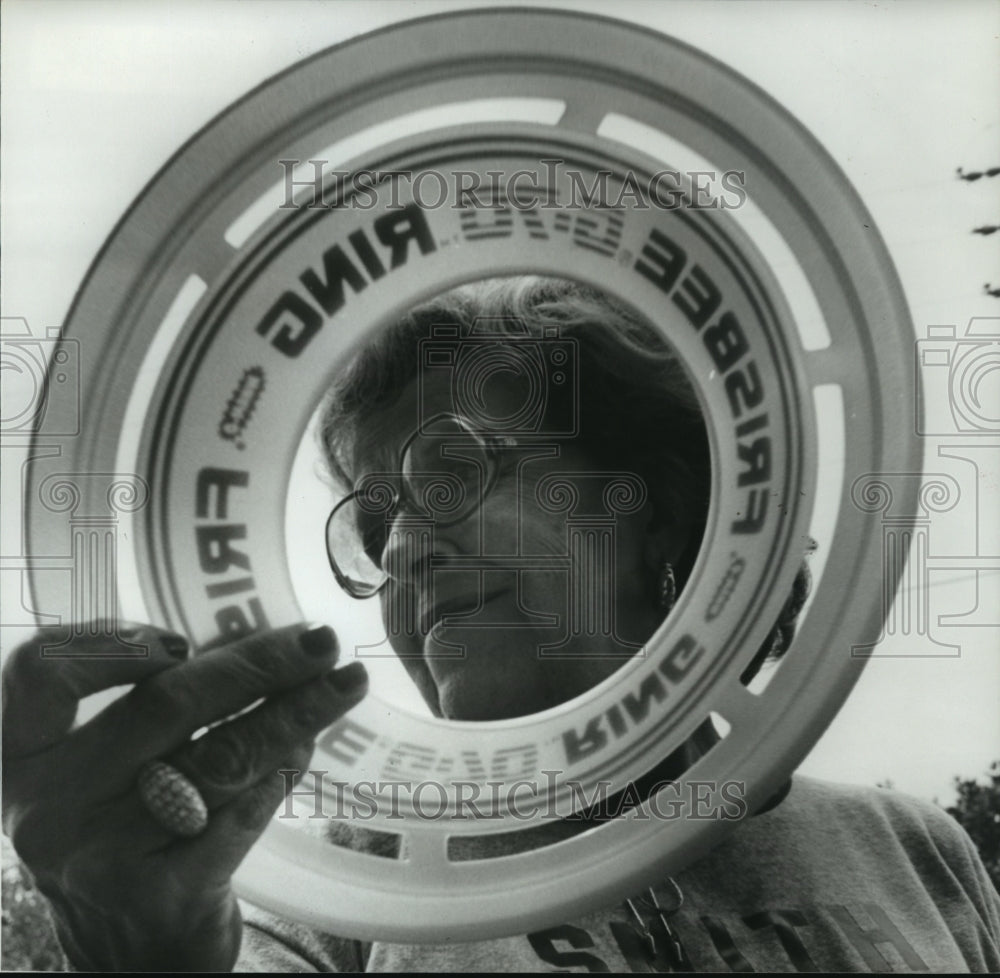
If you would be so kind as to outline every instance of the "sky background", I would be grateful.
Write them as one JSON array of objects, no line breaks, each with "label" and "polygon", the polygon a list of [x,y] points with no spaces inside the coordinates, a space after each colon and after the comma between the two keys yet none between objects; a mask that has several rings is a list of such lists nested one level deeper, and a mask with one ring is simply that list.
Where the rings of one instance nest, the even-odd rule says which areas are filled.
[{"label": "sky background", "polygon": [[[393,21],[439,11],[440,2],[323,3],[300,0],[283,3],[102,3],[7,0],[2,9],[3,166],[2,171],[3,317],[23,317],[35,331],[60,324],[86,270],[113,225],[156,170],[188,137],[234,100],[272,74],[329,45]],[[1000,288],[1000,235],[974,234],[973,228],[1000,223],[1000,177],[964,182],[954,172],[1000,167],[1000,4],[954,0],[948,4],[803,2],[615,3],[612,14],[679,37],[724,61],[761,86],[811,129],[848,175],[872,211],[900,271],[918,338],[932,325],[956,325],[960,336],[973,317],[1000,317],[1000,301],[984,293],[985,282]],[[961,565],[962,554],[1000,555],[995,502],[1000,479],[1000,435],[981,438],[980,468],[935,454],[940,443],[928,438],[929,470],[948,473],[962,485],[963,505],[931,532],[927,582],[933,634],[959,651],[953,657],[874,658],[847,704],[802,769],[811,774],[865,784],[887,780],[917,796],[950,801],[952,775],[979,776],[1000,753],[1000,557],[979,571]],[[4,475],[3,555],[19,554],[21,544],[9,464]],[[3,606],[18,600],[19,575],[3,573]],[[607,3],[520,3],[606,13]],[[19,639],[19,629],[5,628],[0,636],[7,650]],[[1000,403],[996,368],[983,390]],[[969,614],[963,622],[940,622],[940,616]],[[500,4],[451,3],[449,9]]]}]

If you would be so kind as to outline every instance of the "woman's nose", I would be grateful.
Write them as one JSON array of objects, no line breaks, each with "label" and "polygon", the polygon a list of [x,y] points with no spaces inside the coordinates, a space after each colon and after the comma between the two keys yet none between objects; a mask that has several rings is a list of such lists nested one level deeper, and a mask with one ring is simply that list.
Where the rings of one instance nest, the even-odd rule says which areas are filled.
[{"label": "woman's nose", "polygon": [[429,587],[431,578],[431,557],[461,556],[463,550],[459,536],[437,525],[433,518],[402,513],[395,516],[390,526],[382,556],[381,565],[387,575],[394,583],[417,591]]}]

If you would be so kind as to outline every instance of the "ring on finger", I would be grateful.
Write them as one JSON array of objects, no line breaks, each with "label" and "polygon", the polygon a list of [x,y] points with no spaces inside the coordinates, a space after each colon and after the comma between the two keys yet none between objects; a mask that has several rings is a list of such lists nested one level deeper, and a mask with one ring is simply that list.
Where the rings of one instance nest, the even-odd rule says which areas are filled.
[{"label": "ring on finger", "polygon": [[208,823],[208,808],[197,786],[175,767],[161,760],[153,760],[144,764],[138,773],[137,784],[138,793],[146,809],[159,825],[172,834],[182,837],[194,837],[204,831]]}]

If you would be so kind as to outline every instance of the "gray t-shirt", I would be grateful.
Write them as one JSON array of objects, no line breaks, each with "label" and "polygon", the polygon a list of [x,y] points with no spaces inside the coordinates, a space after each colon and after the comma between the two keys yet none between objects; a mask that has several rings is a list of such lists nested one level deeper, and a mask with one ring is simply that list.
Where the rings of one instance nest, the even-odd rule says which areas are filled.
[{"label": "gray t-shirt", "polygon": [[[670,971],[1000,971],[1000,900],[969,837],[951,817],[935,806],[888,790],[830,784],[796,775],[791,790],[778,806],[748,819],[711,852],[674,878],[683,896],[682,908],[667,918],[671,934],[661,925],[649,893],[561,925],[506,939],[424,945],[369,943],[336,938],[249,907],[238,971]],[[660,907],[675,908],[678,889],[666,879],[652,893]]]}]

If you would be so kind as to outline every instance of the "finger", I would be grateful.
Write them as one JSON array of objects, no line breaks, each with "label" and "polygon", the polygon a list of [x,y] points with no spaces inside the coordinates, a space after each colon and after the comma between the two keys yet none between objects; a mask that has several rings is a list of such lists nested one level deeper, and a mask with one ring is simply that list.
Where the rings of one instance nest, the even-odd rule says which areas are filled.
[{"label": "finger", "polygon": [[[289,754],[305,744],[313,745],[316,735],[357,704],[367,691],[367,674],[359,662],[348,666],[264,703],[252,711],[218,727],[163,760],[181,772],[200,793],[209,811],[216,810],[286,765]],[[118,796],[107,798],[108,781],[102,783],[103,798],[82,798],[83,803],[99,814],[98,819],[102,837],[120,838],[136,851],[149,852],[169,844],[175,837],[144,807],[134,779],[119,785]],[[80,794],[88,795],[86,784]]]},{"label": "finger", "polygon": [[245,710],[261,698],[285,691],[327,673],[338,655],[336,636],[328,626],[307,626],[300,624],[253,635],[192,659],[179,668],[160,673],[143,682],[80,729],[79,742],[83,757],[93,757],[114,743],[113,770],[129,778],[142,762],[167,755],[185,743],[196,731]]},{"label": "finger", "polygon": [[118,625],[115,636],[129,643],[129,654],[122,654],[122,645],[111,643],[103,630],[95,627],[44,629],[11,653],[4,666],[2,679],[3,701],[3,754],[5,759],[26,756],[47,749],[73,726],[79,701],[92,693],[119,685],[137,682],[177,665],[188,653],[188,642],[183,636],[154,626],[123,622]]},{"label": "finger", "polygon": [[307,768],[312,755],[313,745],[311,741],[292,750],[286,758],[248,790],[237,796],[212,813],[206,831],[195,839],[175,848],[179,867],[190,873],[204,875],[206,864],[217,874],[217,881],[228,880],[267,826],[278,807],[297,779],[295,775],[283,776],[280,771],[302,772]]},{"label": "finger", "polygon": [[362,663],[355,663],[267,700],[256,708],[227,723],[219,725],[195,741],[166,758],[197,786],[210,811],[229,801],[278,769],[298,744],[314,738],[359,702],[367,690],[367,674]]},{"label": "finger", "polygon": [[[315,746],[314,738],[310,736],[291,747],[262,769],[257,779],[238,793],[214,791],[204,788],[206,798],[212,798],[209,824],[205,832],[196,837],[182,837],[172,832],[150,813],[135,786],[118,797],[91,807],[89,841],[103,841],[121,854],[148,855],[158,852],[167,853],[180,864],[184,860],[183,854],[191,845],[199,848],[191,862],[192,867],[203,875],[211,871],[216,859],[211,844],[206,851],[201,841],[211,836],[214,820],[220,815],[225,819],[238,811],[240,820],[252,830],[245,840],[248,847],[263,829],[278,803],[279,797],[263,816],[264,822],[258,827],[254,813],[260,800],[256,793],[261,783],[268,780],[283,784],[286,792],[292,789],[309,765]],[[228,878],[234,864],[225,861],[220,882]],[[241,805],[233,805],[249,793],[250,797]],[[241,843],[233,839],[236,849]]]}]

